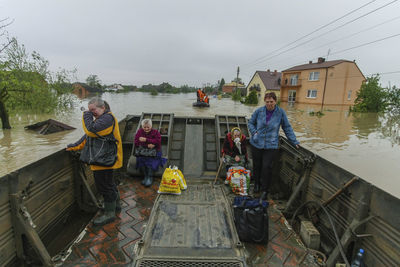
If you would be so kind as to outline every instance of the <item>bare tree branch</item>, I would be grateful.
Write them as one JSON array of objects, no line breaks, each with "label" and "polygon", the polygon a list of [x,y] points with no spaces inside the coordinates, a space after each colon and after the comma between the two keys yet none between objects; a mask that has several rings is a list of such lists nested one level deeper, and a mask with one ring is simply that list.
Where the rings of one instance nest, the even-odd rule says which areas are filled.
[{"label": "bare tree branch", "polygon": [[0,49],[0,55],[14,40],[15,39],[10,39],[7,44],[2,45],[2,47]]},{"label": "bare tree branch", "polygon": [[2,23],[6,21],[10,19],[9,18],[5,18],[5,19],[0,20],[0,29],[6,28],[7,26],[11,25],[14,21],[14,19],[11,21],[5,24]]}]

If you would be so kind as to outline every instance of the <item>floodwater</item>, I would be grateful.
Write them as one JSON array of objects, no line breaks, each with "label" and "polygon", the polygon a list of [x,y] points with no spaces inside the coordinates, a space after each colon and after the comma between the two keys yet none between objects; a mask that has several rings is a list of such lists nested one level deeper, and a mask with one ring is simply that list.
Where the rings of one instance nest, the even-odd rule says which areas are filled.
[{"label": "floodwater", "polygon": [[[349,113],[347,107],[337,107],[329,106],[324,109],[324,117],[310,116],[309,111],[319,111],[320,107],[307,105],[296,104],[290,107],[283,102],[282,106],[286,111],[298,139],[304,147],[358,176],[372,183],[395,196],[400,198],[400,165],[397,161],[400,157],[400,117],[392,117],[370,113],[366,114],[359,114]],[[76,99],[75,107],[67,112],[41,115],[15,115],[10,118],[12,130],[0,130],[0,177],[34,161],[66,147],[67,144],[77,141],[83,134],[81,123],[81,106],[87,107],[87,100]],[[225,98],[221,99],[211,98],[210,103],[210,108],[193,108],[192,104],[195,100],[195,94],[161,94],[153,97],[148,93],[133,92],[129,93],[106,93],[102,96],[110,105],[113,112],[119,121],[129,114],[140,114],[144,112],[154,112],[173,113],[177,116],[193,116],[212,117],[216,114],[229,115],[242,115],[250,117],[256,107],[244,105]],[[33,132],[24,130],[24,126],[45,120],[50,118],[57,120],[77,128],[76,130],[62,132],[44,136]]]}]

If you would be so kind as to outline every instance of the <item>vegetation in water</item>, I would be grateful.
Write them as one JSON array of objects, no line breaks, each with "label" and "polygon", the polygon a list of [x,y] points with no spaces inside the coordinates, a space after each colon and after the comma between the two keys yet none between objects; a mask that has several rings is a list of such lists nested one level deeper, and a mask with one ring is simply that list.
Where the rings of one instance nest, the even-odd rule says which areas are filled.
[{"label": "vegetation in water", "polygon": [[69,71],[62,69],[54,73],[49,70],[49,61],[44,58],[36,51],[29,53],[23,44],[19,44],[16,38],[12,38],[6,48],[2,51],[0,59],[0,114],[2,121],[3,128],[11,128],[8,122],[8,113],[27,112],[49,113],[61,108],[60,109],[72,106],[73,97],[69,94],[72,90],[71,80],[77,70]]},{"label": "vegetation in water", "polygon": [[321,111],[316,111],[318,112],[310,111],[309,114],[311,116],[315,116],[320,117],[324,115],[326,115]]},{"label": "vegetation in water", "polygon": [[234,90],[232,93],[232,100],[237,101],[241,101],[242,99],[241,91],[239,88],[238,90]]},{"label": "vegetation in water", "polygon": [[356,97],[354,108],[353,106],[352,111],[357,112],[381,112],[385,110],[387,106],[386,100],[387,96],[387,91],[379,85],[379,77],[377,74],[376,76],[368,77],[365,83],[363,83],[360,90],[357,94],[357,99]]},{"label": "vegetation in water", "polygon": [[255,90],[251,90],[248,96],[247,95],[244,101],[244,104],[258,104],[258,99],[257,92]]},{"label": "vegetation in water", "polygon": [[380,86],[379,79],[380,79],[379,75],[375,75],[367,78],[366,82],[362,84],[360,91],[358,92],[354,107],[349,110],[356,112],[385,112],[393,115],[400,114],[400,90],[396,86],[384,88]]}]

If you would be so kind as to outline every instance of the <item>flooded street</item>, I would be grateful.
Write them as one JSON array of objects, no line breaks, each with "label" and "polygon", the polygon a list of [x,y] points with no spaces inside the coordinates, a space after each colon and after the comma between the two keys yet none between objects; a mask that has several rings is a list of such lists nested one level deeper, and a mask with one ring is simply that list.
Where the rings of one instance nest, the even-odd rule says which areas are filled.
[{"label": "flooded street", "polygon": [[[328,106],[324,111],[325,115],[321,117],[309,116],[309,111],[318,111],[320,107],[301,105],[289,106],[285,103],[281,106],[286,110],[290,121],[302,146],[316,153],[330,161],[372,183],[394,195],[400,198],[400,165],[397,161],[400,157],[399,120],[375,114],[359,114],[349,113],[347,107],[336,107]],[[80,106],[87,107],[87,100],[76,100],[76,106],[68,112],[57,114],[33,115],[15,115],[10,118],[12,130],[0,130],[0,176],[26,165],[42,157],[64,148],[69,143],[77,141],[83,135]],[[134,92],[116,94],[106,93],[102,96],[110,105],[113,112],[119,121],[129,114],[140,114],[144,112],[154,112],[173,113],[177,116],[193,116],[212,117],[216,114],[231,115],[244,115],[249,118],[256,107],[243,105],[230,99],[221,99],[211,98],[210,102],[211,108],[193,108],[192,104],[195,100],[195,94],[161,94],[153,97],[149,93]],[[45,136],[24,130],[24,126],[45,120],[51,118],[57,120],[77,128],[76,130],[68,131]]]}]

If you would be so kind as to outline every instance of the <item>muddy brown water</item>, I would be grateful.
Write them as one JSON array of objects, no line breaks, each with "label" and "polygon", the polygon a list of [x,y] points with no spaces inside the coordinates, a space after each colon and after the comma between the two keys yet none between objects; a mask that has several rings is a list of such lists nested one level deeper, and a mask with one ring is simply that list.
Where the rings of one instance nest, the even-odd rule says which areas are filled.
[{"label": "muddy brown water", "polygon": [[[347,107],[333,106],[327,106],[324,110],[325,115],[321,117],[311,116],[308,112],[320,110],[319,106],[296,104],[292,107],[284,103],[280,105],[286,110],[290,121],[302,146],[316,153],[330,161],[372,183],[395,196],[400,198],[400,165],[397,161],[400,157],[400,126],[400,119],[384,115],[379,115],[374,113],[362,114],[349,113]],[[87,99],[82,100],[76,99],[75,107],[65,112],[57,112],[53,114],[23,114],[11,116],[10,121],[13,128],[9,130],[0,130],[0,176],[4,175],[63,148],[69,143],[75,142],[83,135],[80,106],[87,106]],[[238,115],[250,117],[256,106],[247,106],[226,98],[221,99],[211,98],[210,103],[211,108],[195,108],[191,106],[195,99],[195,94],[160,94],[152,97],[149,93],[133,92],[116,94],[108,93],[103,94],[103,98],[109,102],[113,112],[119,121],[129,114],[140,114],[144,112],[154,112],[173,113],[177,116],[193,116],[212,117],[216,114]],[[76,130],[57,133],[44,136],[30,131],[24,130],[24,126],[45,120],[50,118],[57,120],[77,128]]]}]

